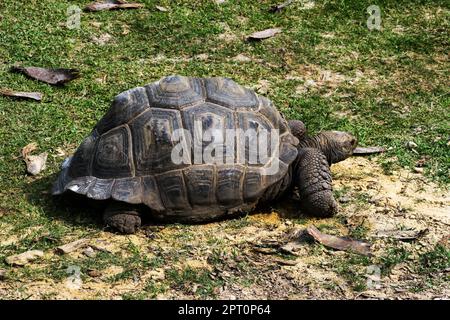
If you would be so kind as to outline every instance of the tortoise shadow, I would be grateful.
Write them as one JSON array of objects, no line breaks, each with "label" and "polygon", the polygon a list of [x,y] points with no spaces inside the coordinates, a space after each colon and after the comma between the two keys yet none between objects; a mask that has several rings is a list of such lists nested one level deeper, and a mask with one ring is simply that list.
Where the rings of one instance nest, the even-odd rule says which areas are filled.
[{"label": "tortoise shadow", "polygon": [[313,217],[301,211],[299,200],[294,198],[291,194],[287,193],[277,200],[275,200],[271,208],[277,212],[282,219],[308,219]]},{"label": "tortoise shadow", "polygon": [[[111,200],[93,200],[70,191],[60,196],[51,196],[51,188],[59,173],[54,174],[37,178],[24,186],[22,191],[26,196],[29,203],[41,209],[47,218],[51,220],[60,220],[68,224],[79,227],[87,227],[101,230],[114,231],[104,225],[102,215]],[[306,219],[311,217],[302,213],[299,209],[298,201],[287,195],[272,203],[263,203],[258,205],[250,212],[239,212],[221,217],[205,222],[188,222],[183,224],[195,225],[218,222],[233,219],[238,219],[256,213],[269,213],[274,210],[284,219]],[[174,221],[162,221],[153,218],[151,214],[143,214],[143,227],[154,226],[165,226],[178,223]],[[143,204],[142,211],[148,210]]]},{"label": "tortoise shadow", "polygon": [[29,203],[41,209],[45,216],[50,220],[60,220],[74,226],[95,228],[96,229],[103,229],[101,214],[106,203],[95,203],[83,196],[71,192],[61,196],[52,196],[51,191],[52,186],[59,173],[54,174],[37,178],[24,186],[23,191]]}]

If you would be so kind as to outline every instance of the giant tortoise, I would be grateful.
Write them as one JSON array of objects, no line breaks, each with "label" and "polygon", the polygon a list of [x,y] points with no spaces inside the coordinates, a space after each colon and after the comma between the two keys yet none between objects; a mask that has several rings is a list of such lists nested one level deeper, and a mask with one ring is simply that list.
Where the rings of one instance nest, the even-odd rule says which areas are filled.
[{"label": "giant tortoise", "polygon": [[[61,172],[53,188],[52,195],[58,195],[75,193],[105,203],[104,223],[122,233],[134,233],[140,226],[145,215],[161,221],[185,223],[205,222],[228,217],[244,212],[250,212],[257,204],[276,200],[296,188],[300,197],[298,204],[299,211],[322,217],[333,215],[338,210],[332,193],[330,165],[343,160],[351,155],[357,144],[357,140],[352,134],[338,131],[327,131],[308,137],[304,124],[297,120],[286,121],[270,100],[226,78],[196,78],[173,75],[151,84],[126,91],[116,96],[110,108],[73,155],[63,163]],[[265,133],[265,142],[249,133]],[[219,137],[232,137],[225,142]],[[236,134],[228,136],[229,131]]]}]

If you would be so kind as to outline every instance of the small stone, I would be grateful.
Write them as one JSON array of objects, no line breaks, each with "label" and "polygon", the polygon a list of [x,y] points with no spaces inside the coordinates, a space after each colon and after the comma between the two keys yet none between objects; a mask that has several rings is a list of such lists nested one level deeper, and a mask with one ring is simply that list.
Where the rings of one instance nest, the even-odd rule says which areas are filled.
[{"label": "small stone", "polygon": [[418,146],[415,142],[411,141],[409,141],[406,143],[406,147],[409,149],[413,149],[418,147]]},{"label": "small stone", "polygon": [[160,11],[162,12],[166,12],[169,10],[165,7],[156,5],[155,8]]},{"label": "small stone", "polygon": [[340,197],[339,200],[340,203],[347,203],[351,201],[350,197],[346,196],[342,196],[344,197]]},{"label": "small stone", "polygon": [[148,274],[151,279],[157,281],[161,281],[165,279],[165,273],[163,269],[157,269],[150,271],[149,274]]},{"label": "small stone", "polygon": [[414,172],[418,173],[422,173],[421,174],[424,172],[424,168],[420,167],[415,167],[414,170]]},{"label": "small stone", "polygon": [[204,53],[202,54],[200,54],[194,57],[198,60],[203,61],[204,61],[208,60],[209,56],[208,54]]},{"label": "small stone", "polygon": [[45,152],[38,155],[34,155],[28,156],[27,160],[27,172],[33,175],[37,175],[43,170],[46,168],[46,163],[48,155],[46,152]]},{"label": "small stone", "polygon": [[101,275],[100,271],[96,270],[88,270],[87,273],[89,276],[94,278],[97,277],[101,276]]},{"label": "small stone", "polygon": [[305,81],[304,86],[307,87],[315,87],[317,85],[315,81],[311,79],[309,79]]},{"label": "small stone", "polygon": [[93,248],[89,246],[89,247],[86,248],[83,252],[83,254],[87,256],[88,257],[92,258],[96,256],[96,253]]},{"label": "small stone", "polygon": [[242,54],[239,54],[232,59],[232,60],[238,62],[251,62],[252,60],[252,59]]}]

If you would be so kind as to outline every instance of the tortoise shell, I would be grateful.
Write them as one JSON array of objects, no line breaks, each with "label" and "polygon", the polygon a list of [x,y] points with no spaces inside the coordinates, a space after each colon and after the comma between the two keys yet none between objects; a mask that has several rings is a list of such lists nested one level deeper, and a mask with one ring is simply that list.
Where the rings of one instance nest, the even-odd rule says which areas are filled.
[{"label": "tortoise shell", "polygon": [[[269,100],[227,78],[194,78],[179,76],[168,76],[152,84],[126,91],[116,96],[110,108],[70,159],[63,164],[61,173],[53,188],[53,195],[60,195],[68,190],[98,200],[112,199],[133,204],[145,204],[159,217],[181,216],[194,218],[204,215],[214,217],[254,205],[273,184],[285,185],[281,182],[289,170],[289,165],[296,159],[298,141],[290,132],[286,121]],[[244,130],[250,128],[279,129],[279,169],[276,174],[266,175],[263,170],[271,163],[261,164],[249,163],[248,158],[243,162],[233,161],[222,164],[195,162],[193,153],[182,155],[190,161],[178,163],[171,162],[171,154],[175,144],[172,138],[176,129],[184,129],[193,134],[195,121],[201,121],[203,133],[209,129],[220,130],[240,128]],[[230,156],[235,159],[239,156],[234,152]],[[245,149],[246,155],[250,152],[247,144]],[[201,148],[207,147],[201,143]]]}]

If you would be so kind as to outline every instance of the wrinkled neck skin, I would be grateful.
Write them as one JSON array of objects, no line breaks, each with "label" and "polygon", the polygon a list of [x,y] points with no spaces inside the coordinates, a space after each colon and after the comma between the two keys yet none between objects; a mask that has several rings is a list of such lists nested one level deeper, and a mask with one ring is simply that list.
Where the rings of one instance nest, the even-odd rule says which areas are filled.
[{"label": "wrinkled neck skin", "polygon": [[314,136],[307,136],[299,142],[298,148],[315,148],[321,150],[326,157],[329,164],[330,165],[344,160],[348,157],[339,151],[339,147],[334,140],[329,137],[325,131]]}]

